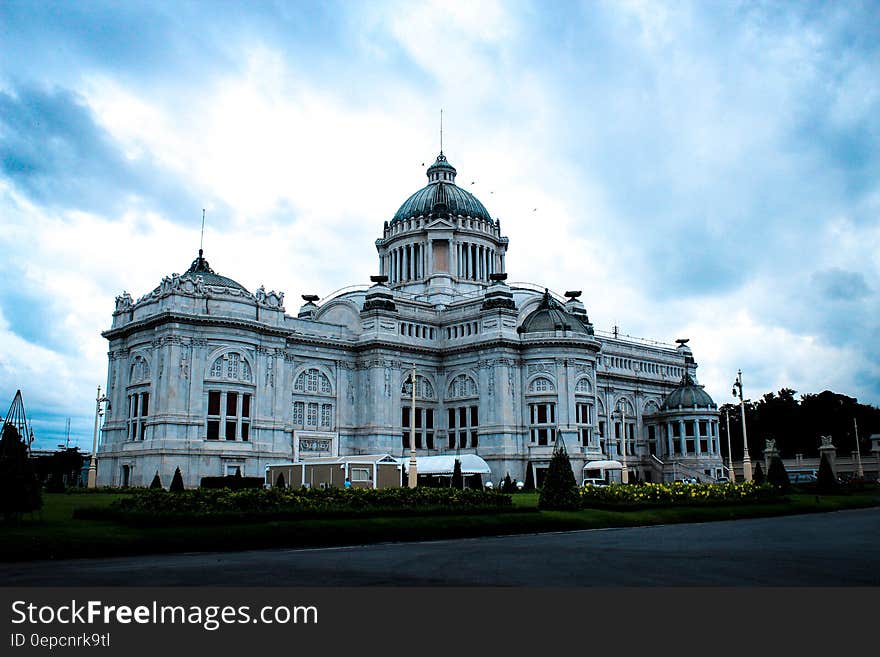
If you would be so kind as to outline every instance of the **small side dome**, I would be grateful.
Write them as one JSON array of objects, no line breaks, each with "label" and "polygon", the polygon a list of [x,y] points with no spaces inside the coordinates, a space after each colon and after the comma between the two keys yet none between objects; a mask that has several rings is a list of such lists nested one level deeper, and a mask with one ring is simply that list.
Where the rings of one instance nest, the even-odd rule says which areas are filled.
[{"label": "small side dome", "polygon": [[564,331],[570,331],[593,336],[593,330],[591,324],[586,324],[579,318],[573,314],[568,312],[554,299],[549,294],[549,290],[545,289],[544,295],[539,306],[526,317],[517,331],[522,334],[526,333]]},{"label": "small side dome", "polygon": [[696,384],[694,380],[687,371],[683,376],[679,384],[666,398],[661,407],[661,411],[668,411],[681,409],[706,408],[708,407],[713,409],[717,408],[713,400],[704,390],[704,386]]}]

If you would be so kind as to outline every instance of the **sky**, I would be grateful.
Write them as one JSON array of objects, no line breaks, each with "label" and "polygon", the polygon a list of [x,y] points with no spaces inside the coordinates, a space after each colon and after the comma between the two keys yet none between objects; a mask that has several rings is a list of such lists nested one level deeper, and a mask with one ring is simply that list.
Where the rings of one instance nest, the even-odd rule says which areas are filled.
[{"label": "sky", "polygon": [[443,108],[443,148],[464,187],[478,196],[509,238],[508,281],[535,283],[559,292],[578,288],[595,327],[666,342],[689,337],[701,383],[718,404],[732,402],[731,385],[741,369],[747,399],[788,386],[802,394],[831,389],[880,406],[880,5],[875,3],[593,0],[588,2],[134,2],[53,2],[2,0],[0,12],[0,403],[8,404],[20,388],[41,450],[66,442],[66,418],[71,418],[71,444],[91,450],[96,387],[106,385],[108,344],[100,332],[110,327],[115,297],[126,290],[137,299],[173,272],[184,272],[198,252],[202,211],[206,209],[205,254],[214,269],[253,290],[261,285],[286,292],[287,313],[296,313],[301,294],[327,295],[346,285],[366,283],[379,270],[374,241],[405,198],[425,184],[425,168],[439,152],[439,114]]}]

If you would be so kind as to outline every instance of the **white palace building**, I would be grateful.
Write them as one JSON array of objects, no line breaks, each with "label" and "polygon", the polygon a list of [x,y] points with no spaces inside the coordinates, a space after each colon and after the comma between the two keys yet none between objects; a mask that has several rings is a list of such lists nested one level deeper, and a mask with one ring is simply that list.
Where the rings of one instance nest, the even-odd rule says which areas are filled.
[{"label": "white palace building", "polygon": [[[107,406],[98,455],[98,485],[149,485],[157,470],[166,487],[178,466],[188,487],[197,486],[202,478],[240,472],[245,476],[263,476],[267,465],[318,457],[381,453],[408,458],[412,439],[419,456],[476,454],[488,463],[495,483],[506,476],[540,486],[557,439],[564,441],[578,481],[595,473],[596,462],[617,461],[626,465],[630,480],[661,481],[690,476],[709,481],[722,475],[717,407],[696,380],[696,363],[685,339],[676,346],[595,331],[577,291],[559,298],[540,287],[508,285],[505,264],[508,241],[481,201],[455,184],[456,170],[441,153],[427,170],[428,184],[410,196],[384,225],[377,243],[380,273],[373,285],[340,293],[321,303],[309,294],[295,316],[286,314],[283,294],[261,288],[253,293],[211,268],[201,252],[185,273],[163,278],[159,286],[135,301],[127,292],[118,297],[111,328],[102,334],[109,342]],[[408,382],[413,364],[417,370],[415,411]],[[410,435],[410,414],[415,412],[415,436]]]}]

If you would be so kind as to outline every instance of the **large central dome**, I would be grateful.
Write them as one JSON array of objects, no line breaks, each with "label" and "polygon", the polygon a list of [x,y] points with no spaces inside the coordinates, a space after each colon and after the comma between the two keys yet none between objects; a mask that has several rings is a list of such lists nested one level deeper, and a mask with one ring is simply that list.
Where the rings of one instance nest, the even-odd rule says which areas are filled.
[{"label": "large central dome", "polygon": [[427,171],[429,184],[413,194],[402,204],[392,219],[392,223],[418,216],[426,216],[432,213],[442,212],[482,219],[486,221],[492,221],[488,212],[481,202],[472,194],[455,185],[456,170],[447,160],[442,151]]}]

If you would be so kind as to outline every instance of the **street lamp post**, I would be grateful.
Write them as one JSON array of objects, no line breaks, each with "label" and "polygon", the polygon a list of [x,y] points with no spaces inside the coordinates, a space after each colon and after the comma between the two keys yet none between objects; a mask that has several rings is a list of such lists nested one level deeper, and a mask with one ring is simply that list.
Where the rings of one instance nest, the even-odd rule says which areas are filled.
[{"label": "street lamp post", "polygon": [[99,419],[103,414],[101,407],[102,403],[108,401],[107,397],[101,394],[100,384],[97,389],[95,419],[93,439],[93,447],[88,471],[87,484],[87,488],[96,488],[97,484],[97,460],[96,456]]},{"label": "street lamp post", "polygon": [[857,422],[855,416],[853,419],[854,423],[855,439],[856,444],[857,466],[857,477],[863,480],[864,476],[864,472],[861,459],[859,442]]},{"label": "street lamp post", "polygon": [[728,447],[729,475],[729,480],[735,484],[736,478],[732,456],[729,417],[729,411],[725,408],[726,431]]},{"label": "street lamp post", "polygon": [[733,386],[732,394],[739,399],[741,409],[742,429],[744,450],[743,463],[743,476],[745,481],[750,481],[753,479],[751,459],[748,448],[746,422],[744,406],[742,377],[741,370],[738,370],[737,378]]},{"label": "street lamp post", "polygon": [[408,488],[416,488],[418,472],[415,443],[415,424],[416,402],[416,370],[415,363],[413,363],[411,374],[411,385],[412,401],[410,415],[410,458],[408,484]]},{"label": "street lamp post", "polygon": [[621,453],[623,469],[621,475],[621,480],[624,485],[629,483],[627,459],[626,442],[627,437],[626,432],[626,413],[625,415],[626,404],[625,400],[620,400],[618,403],[618,410],[620,411],[622,421],[621,426]]}]

